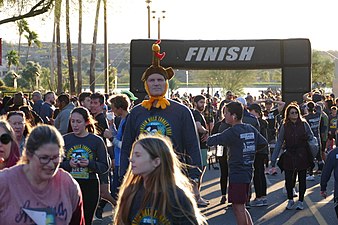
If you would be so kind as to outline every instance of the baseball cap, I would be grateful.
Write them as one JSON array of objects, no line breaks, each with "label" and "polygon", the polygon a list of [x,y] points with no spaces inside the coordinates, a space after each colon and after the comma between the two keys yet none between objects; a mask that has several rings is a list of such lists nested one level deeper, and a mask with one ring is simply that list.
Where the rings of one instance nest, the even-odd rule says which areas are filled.
[{"label": "baseball cap", "polygon": [[134,101],[138,99],[133,93],[128,90],[123,90],[122,89],[121,94],[124,94],[128,96],[130,100]]},{"label": "baseball cap", "polygon": [[235,99],[237,100],[237,101],[241,103],[245,106],[247,105],[247,104],[246,100],[242,97],[239,97]]}]

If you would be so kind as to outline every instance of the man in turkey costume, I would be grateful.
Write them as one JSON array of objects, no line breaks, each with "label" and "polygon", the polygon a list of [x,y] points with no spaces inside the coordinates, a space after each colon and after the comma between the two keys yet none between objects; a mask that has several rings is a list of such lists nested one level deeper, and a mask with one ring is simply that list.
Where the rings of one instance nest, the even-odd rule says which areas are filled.
[{"label": "man in turkey costume", "polygon": [[152,63],[143,74],[141,79],[144,83],[145,88],[150,100],[145,100],[133,108],[130,113],[126,122],[125,130],[122,143],[120,165],[120,173],[123,177],[129,165],[130,152],[133,143],[140,134],[159,134],[167,136],[171,139],[174,148],[181,162],[191,165],[186,170],[187,174],[193,181],[198,182],[201,174],[201,156],[198,136],[193,117],[191,111],[184,105],[165,97],[168,89],[168,81],[174,76],[174,72],[171,67],[165,68],[160,65],[160,61],[164,58],[166,52],[160,53],[160,41],[156,41],[152,46],[153,56]]}]

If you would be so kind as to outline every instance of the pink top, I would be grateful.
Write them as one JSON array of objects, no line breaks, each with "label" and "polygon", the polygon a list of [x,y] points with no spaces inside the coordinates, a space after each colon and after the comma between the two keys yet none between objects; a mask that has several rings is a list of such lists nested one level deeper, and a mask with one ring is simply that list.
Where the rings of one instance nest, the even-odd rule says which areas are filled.
[{"label": "pink top", "polygon": [[74,212],[79,210],[79,204],[82,209],[82,197],[80,188],[78,184],[71,176],[71,175],[62,169],[58,169],[56,175],[52,178],[47,186],[44,190],[39,190],[32,186],[23,171],[23,165],[18,165],[7,169],[0,171],[0,224],[9,224],[13,225],[22,224],[32,224],[37,223],[24,211],[30,210],[47,212],[47,223],[61,225],[70,223]]}]

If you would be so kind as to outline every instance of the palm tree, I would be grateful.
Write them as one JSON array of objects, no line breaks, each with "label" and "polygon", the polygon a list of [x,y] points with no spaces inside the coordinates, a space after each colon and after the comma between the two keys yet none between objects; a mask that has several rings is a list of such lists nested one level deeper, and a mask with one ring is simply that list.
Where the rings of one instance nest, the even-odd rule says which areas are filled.
[{"label": "palm tree", "polygon": [[38,39],[38,34],[36,32],[32,31],[28,31],[28,34],[26,35],[25,36],[27,40],[28,44],[28,46],[26,58],[26,63],[28,59],[29,51],[30,47],[34,44],[33,43],[38,47],[40,48],[42,45],[40,41]]},{"label": "palm tree", "polygon": [[11,70],[11,67],[12,65],[17,66],[19,65],[19,59],[18,52],[14,50],[9,50],[11,51],[7,52],[6,57],[9,70]]},{"label": "palm tree", "polygon": [[62,0],[56,0],[55,5],[55,19],[54,17],[56,29],[56,44],[57,62],[57,82],[58,80],[57,89],[57,93],[61,93],[63,91],[62,78],[62,66],[61,47],[60,26],[61,8]]},{"label": "palm tree", "polygon": [[79,25],[78,42],[78,55],[77,72],[77,93],[80,94],[82,90],[82,53],[82,0],[79,0]]},{"label": "palm tree", "polygon": [[104,71],[105,89],[105,93],[108,93],[109,91],[109,79],[108,62],[109,55],[108,52],[108,37],[107,20],[107,0],[103,0],[104,8]]},{"label": "palm tree", "polygon": [[90,75],[89,73],[90,81],[90,90],[93,92],[95,92],[95,69],[96,51],[97,34],[98,26],[98,21],[100,8],[100,4],[101,0],[97,0],[97,4],[95,20],[93,36],[93,40],[91,52],[90,69]]},{"label": "palm tree", "polygon": [[25,19],[21,19],[23,20],[20,20],[16,22],[18,29],[19,35],[18,50],[19,60],[21,55],[20,53],[22,52],[20,51],[21,45],[21,38],[24,32],[29,32],[29,28],[28,23]]},{"label": "palm tree", "polygon": [[69,0],[66,0],[66,30],[67,44],[67,48],[68,66],[69,76],[70,88],[70,92],[72,95],[75,94],[75,86],[74,73],[72,56],[71,47],[70,33],[69,20]]}]

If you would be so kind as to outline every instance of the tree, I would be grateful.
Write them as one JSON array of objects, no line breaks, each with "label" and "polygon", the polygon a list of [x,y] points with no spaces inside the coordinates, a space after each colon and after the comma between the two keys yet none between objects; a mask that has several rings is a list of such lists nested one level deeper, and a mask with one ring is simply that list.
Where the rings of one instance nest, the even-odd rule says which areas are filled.
[{"label": "tree", "polygon": [[39,78],[41,74],[41,67],[39,63],[38,62],[28,61],[26,64],[26,65],[22,72],[22,78],[26,80],[28,82],[30,90],[35,90],[39,89]]},{"label": "tree", "polygon": [[78,40],[78,48],[77,73],[77,93],[80,94],[82,90],[82,63],[81,65],[82,59],[82,0],[79,0],[79,23]]},{"label": "tree", "polygon": [[26,62],[27,62],[29,54],[29,51],[31,47],[33,44],[33,43],[38,47],[40,48],[42,45],[40,41],[38,39],[38,34],[36,32],[32,31],[28,31],[27,30],[28,34],[24,36],[26,37],[28,43],[28,47],[27,51]]},{"label": "tree", "polygon": [[7,62],[9,70],[10,70],[12,65],[17,66],[19,65],[19,57],[17,51],[13,50],[10,50],[6,55]]},{"label": "tree", "polygon": [[25,19],[22,19],[16,22],[18,29],[19,34],[18,51],[19,60],[21,56],[21,50],[20,52],[21,44],[21,38],[24,32],[29,32],[29,28],[28,23]]},{"label": "tree", "polygon": [[[0,25],[3,24],[7,23],[12,22],[26,18],[33,17],[44,13],[49,11],[52,7],[55,0],[26,0],[18,1],[10,0],[12,1],[8,1],[8,2],[13,4],[13,7],[17,4],[20,11],[25,11],[25,13],[14,16],[1,20],[0,21]],[[0,8],[5,5],[4,4],[4,0],[0,0]],[[26,10],[23,9],[23,6],[26,6],[28,9]],[[29,8],[28,7],[30,6],[33,6]]]},{"label": "tree", "polygon": [[317,51],[313,51],[312,58],[312,83],[317,83],[322,82],[320,83],[325,83],[327,87],[332,87],[332,83],[334,76],[334,63],[332,59],[327,55],[323,55],[321,52]]},{"label": "tree", "polygon": [[63,89],[62,80],[62,66],[61,47],[61,37],[60,26],[61,8],[62,0],[56,0],[55,4],[54,19],[56,34],[56,43],[57,63],[57,93],[61,93]]},{"label": "tree", "polygon": [[194,76],[191,77],[198,77],[199,79],[199,83],[200,83],[209,84],[213,87],[214,87],[218,86],[222,88],[222,93],[225,95],[226,90],[230,90],[234,92],[238,95],[240,95],[244,94],[243,90],[244,86],[249,84],[252,83],[253,79],[252,79],[249,71],[235,70],[218,70],[206,71],[202,70],[204,71],[191,71],[194,75]]},{"label": "tree", "polygon": [[74,73],[72,56],[71,47],[70,33],[69,20],[69,0],[66,0],[66,28],[67,46],[67,50],[68,64],[68,68],[70,87],[70,92],[73,96],[75,93],[75,86]]},{"label": "tree", "polygon": [[91,52],[90,69],[89,73],[90,81],[90,90],[93,92],[95,92],[95,69],[96,51],[97,35],[98,25],[98,21],[100,9],[100,4],[101,0],[97,0],[97,4],[95,20],[93,36],[93,40]]}]

